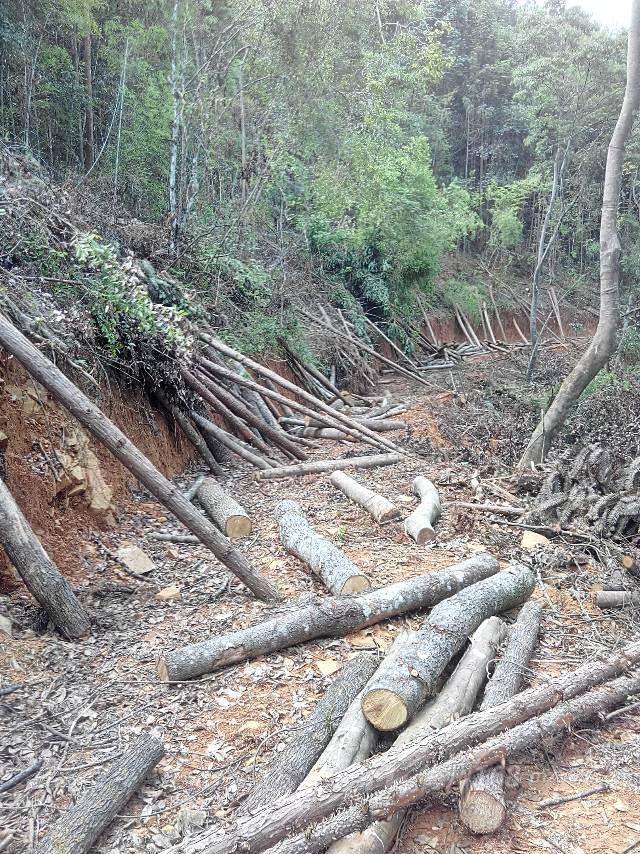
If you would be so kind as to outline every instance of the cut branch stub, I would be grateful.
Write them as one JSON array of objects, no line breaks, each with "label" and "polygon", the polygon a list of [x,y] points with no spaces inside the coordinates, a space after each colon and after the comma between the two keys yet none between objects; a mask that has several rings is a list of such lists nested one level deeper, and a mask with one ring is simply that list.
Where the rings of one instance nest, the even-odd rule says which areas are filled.
[{"label": "cut branch stub", "polygon": [[252,530],[252,524],[249,515],[234,499],[227,495],[216,481],[207,477],[197,491],[198,500],[207,514],[222,532],[231,539],[246,537],[250,535]]},{"label": "cut branch stub", "polygon": [[435,538],[434,526],[441,514],[441,506],[438,491],[434,484],[427,477],[419,476],[413,480],[413,490],[420,500],[419,506],[405,519],[405,531],[417,544],[421,545]]},{"label": "cut branch stub", "polygon": [[310,526],[297,502],[290,500],[283,500],[276,506],[276,513],[281,541],[289,553],[294,555],[308,566],[316,574],[321,578],[327,588],[336,595],[360,592],[370,589],[369,579],[344,553],[333,544],[316,533]]},{"label": "cut branch stub", "polygon": [[492,577],[478,582],[435,606],[421,630],[414,633],[388,655],[367,687],[363,697],[363,712],[372,725],[381,730],[388,731],[398,728],[408,721],[435,690],[437,682],[445,667],[483,620],[519,605],[528,598],[534,587],[535,580],[532,572],[524,565],[514,565]]}]

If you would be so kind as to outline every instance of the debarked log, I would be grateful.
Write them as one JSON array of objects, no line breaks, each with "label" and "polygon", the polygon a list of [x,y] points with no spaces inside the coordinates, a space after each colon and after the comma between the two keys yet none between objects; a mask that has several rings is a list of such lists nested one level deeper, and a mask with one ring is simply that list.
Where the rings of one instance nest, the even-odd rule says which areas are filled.
[{"label": "debarked log", "polygon": [[342,637],[352,632],[394,616],[430,607],[467,586],[498,572],[497,559],[486,553],[480,553],[437,573],[405,580],[356,596],[339,598],[328,597],[321,603],[291,610],[251,627],[222,635],[169,652],[160,661],[158,667],[159,677],[165,681],[177,681],[191,679],[233,664],[320,637]]},{"label": "debarked log", "polygon": [[291,500],[283,500],[277,505],[275,513],[278,524],[280,538],[286,550],[304,563],[321,579],[328,590],[337,595],[360,592],[370,588],[370,582],[366,575],[335,545],[315,532],[303,514],[299,504]]},{"label": "debarked log", "polygon": [[491,577],[477,582],[434,607],[421,629],[414,633],[410,641],[400,646],[383,660],[374,678],[368,685],[363,697],[363,712],[372,725],[383,731],[393,730],[406,723],[435,691],[438,679],[449,662],[483,620],[519,605],[529,597],[535,585],[535,576],[526,566],[516,564]]},{"label": "debarked log", "polygon": [[397,518],[400,514],[400,510],[393,505],[388,499],[361,484],[342,471],[336,471],[330,477],[330,482],[350,499],[368,512],[377,522],[382,523]]}]

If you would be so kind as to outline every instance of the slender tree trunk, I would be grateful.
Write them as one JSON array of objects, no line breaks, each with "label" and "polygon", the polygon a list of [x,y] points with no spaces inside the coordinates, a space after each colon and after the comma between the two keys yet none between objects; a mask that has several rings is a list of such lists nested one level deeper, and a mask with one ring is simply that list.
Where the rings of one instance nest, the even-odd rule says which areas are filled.
[{"label": "slender tree trunk", "polygon": [[181,117],[181,95],[178,82],[177,36],[179,0],[175,0],[172,17],[171,75],[171,87],[173,106],[170,145],[169,183],[169,256],[174,258],[177,252],[178,230],[178,193],[177,188],[178,154]]},{"label": "slender tree trunk", "polygon": [[94,160],[94,126],[93,105],[92,82],[92,50],[91,35],[90,33],[83,37],[84,84],[85,92],[85,112],[84,135],[83,149],[84,153],[84,166],[85,170],[89,170],[93,164]]},{"label": "slender tree trunk", "polygon": [[626,88],[620,114],[609,145],[606,164],[600,232],[600,311],[597,329],[587,349],[562,384],[555,398],[534,431],[520,462],[521,467],[544,460],[551,444],[583,391],[604,366],[617,348],[617,331],[620,313],[619,302],[620,261],[621,249],[617,226],[617,213],[621,186],[625,147],[640,100],[640,0],[633,0],[628,42]]}]

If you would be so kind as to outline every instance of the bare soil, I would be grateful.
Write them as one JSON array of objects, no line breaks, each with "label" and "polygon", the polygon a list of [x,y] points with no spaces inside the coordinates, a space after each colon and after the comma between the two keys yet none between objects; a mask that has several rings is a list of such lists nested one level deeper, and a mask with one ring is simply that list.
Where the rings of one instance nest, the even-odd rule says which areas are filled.
[{"label": "bare soil", "polygon": [[[73,501],[67,506],[51,505],[41,497],[42,472],[31,455],[34,440],[62,427],[48,417],[25,419],[3,397],[1,429],[12,435],[8,482],[62,570],[70,577],[95,618],[93,637],[79,643],[66,643],[50,631],[39,636],[33,626],[34,610],[18,587],[0,599],[0,609],[14,620],[14,638],[0,634],[0,684],[17,683],[22,687],[0,701],[0,780],[40,757],[45,763],[35,778],[0,797],[0,825],[15,835],[6,851],[28,851],[63,811],[141,731],[154,731],[166,745],[166,757],[94,849],[100,852],[159,852],[199,824],[229,817],[271,756],[312,710],[331,677],[349,657],[365,649],[381,655],[400,629],[420,625],[421,615],[396,619],[340,639],[309,643],[225,670],[191,683],[166,687],[156,678],[156,660],[163,651],[256,622],[274,610],[258,602],[202,547],[148,540],[148,533],[182,530],[147,493],[135,489],[118,465],[99,457],[116,492],[120,520],[115,528],[99,531]],[[228,469],[223,485],[252,515],[255,533],[240,546],[257,567],[280,586],[288,608],[323,594],[321,586],[280,544],[273,512],[278,499],[297,499],[317,530],[334,541],[378,585],[440,569],[479,550],[490,550],[506,563],[519,558],[537,569],[545,609],[539,645],[531,666],[530,683],[571,668],[637,634],[635,613],[598,612],[591,600],[607,572],[593,553],[586,557],[567,544],[538,552],[521,549],[521,531],[493,517],[451,507],[454,500],[471,501],[470,474],[480,467],[484,477],[512,491],[507,459],[527,437],[528,425],[523,421],[495,429],[459,396],[471,397],[499,369],[503,387],[513,366],[494,363],[467,374],[457,394],[437,389],[426,399],[422,390],[391,382],[380,388],[408,405],[405,446],[415,452],[399,465],[358,473],[358,478],[409,512],[415,505],[410,481],[421,473],[438,483],[445,511],[434,543],[419,548],[403,534],[401,522],[379,526],[320,476],[258,483],[243,463]],[[457,820],[455,792],[445,793],[437,808],[411,811],[396,849],[403,854],[434,852],[628,852],[640,846],[640,714],[630,710],[606,722],[598,722],[517,758],[508,765],[509,820],[500,834],[486,838],[471,837]],[[134,441],[171,475],[188,459],[162,424],[136,403],[119,401],[112,413]],[[125,573],[112,554],[124,543],[140,544],[155,562],[155,571],[142,582]],[[364,446],[326,442],[314,454],[317,458],[368,452]],[[540,805],[545,799],[585,792],[602,783],[608,790],[550,808]],[[181,588],[178,600],[158,601],[156,593],[171,584]],[[175,478],[185,488],[198,472],[193,470]]]}]

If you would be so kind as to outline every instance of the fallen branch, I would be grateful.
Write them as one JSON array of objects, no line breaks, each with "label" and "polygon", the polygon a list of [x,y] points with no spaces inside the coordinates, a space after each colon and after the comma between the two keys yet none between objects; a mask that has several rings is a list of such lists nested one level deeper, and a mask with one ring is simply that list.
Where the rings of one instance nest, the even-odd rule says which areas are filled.
[{"label": "fallen branch", "polygon": [[0,794],[10,791],[26,780],[33,776],[39,771],[43,764],[43,759],[39,759],[21,771],[15,774],[7,780],[0,783]]},{"label": "fallen branch", "polygon": [[330,482],[350,499],[369,513],[379,523],[387,522],[400,516],[400,510],[393,505],[387,498],[369,489],[341,471],[336,471],[330,477]]},{"label": "fallen branch", "polygon": [[473,511],[498,514],[508,516],[521,516],[526,512],[524,508],[487,503],[478,503],[458,501],[453,501],[449,506],[454,507],[475,510]]},{"label": "fallen branch", "polygon": [[256,473],[256,480],[271,479],[284,479],[290,477],[301,476],[351,468],[370,468],[396,464],[404,460],[401,454],[389,454],[346,458],[334,460],[324,460],[288,466],[272,468]]},{"label": "fallen branch", "polygon": [[621,608],[632,605],[640,605],[640,592],[616,591],[601,591],[596,594],[595,600],[598,607],[602,609],[608,609]]},{"label": "fallen branch", "polygon": [[528,598],[535,585],[535,576],[526,566],[515,564],[507,569],[468,587],[434,607],[422,628],[414,633],[401,645],[386,656],[364,694],[362,704],[364,714],[372,725],[383,731],[391,731],[406,723],[435,691],[438,679],[451,659],[462,647],[481,622],[491,616],[519,605]]},{"label": "fallen branch", "polygon": [[418,507],[406,518],[404,526],[406,534],[419,545],[434,539],[436,535],[433,526],[441,516],[441,508],[439,496],[437,489],[433,483],[425,477],[419,476],[413,480],[413,490],[420,500]]},{"label": "fallen branch", "polygon": [[370,582],[366,575],[338,548],[334,544],[317,534],[308,523],[298,503],[291,500],[283,500],[277,505],[275,513],[278,524],[280,538],[286,550],[304,563],[321,579],[328,590],[336,595],[360,592],[370,589]]},{"label": "fallen branch", "polygon": [[352,632],[394,616],[430,607],[467,586],[496,573],[498,569],[497,560],[484,552],[439,572],[406,580],[357,596],[341,598],[328,597],[318,605],[312,605],[288,611],[257,625],[223,635],[170,652],[160,659],[158,670],[161,679],[165,681],[177,681],[189,679],[262,655],[320,637],[342,637]]},{"label": "fallen branch", "polygon": [[82,793],[76,803],[63,814],[50,832],[36,847],[36,854],[86,854],[97,839],[140,787],[147,776],[164,755],[164,748],[161,742],[148,734],[139,737],[99,780]]}]

